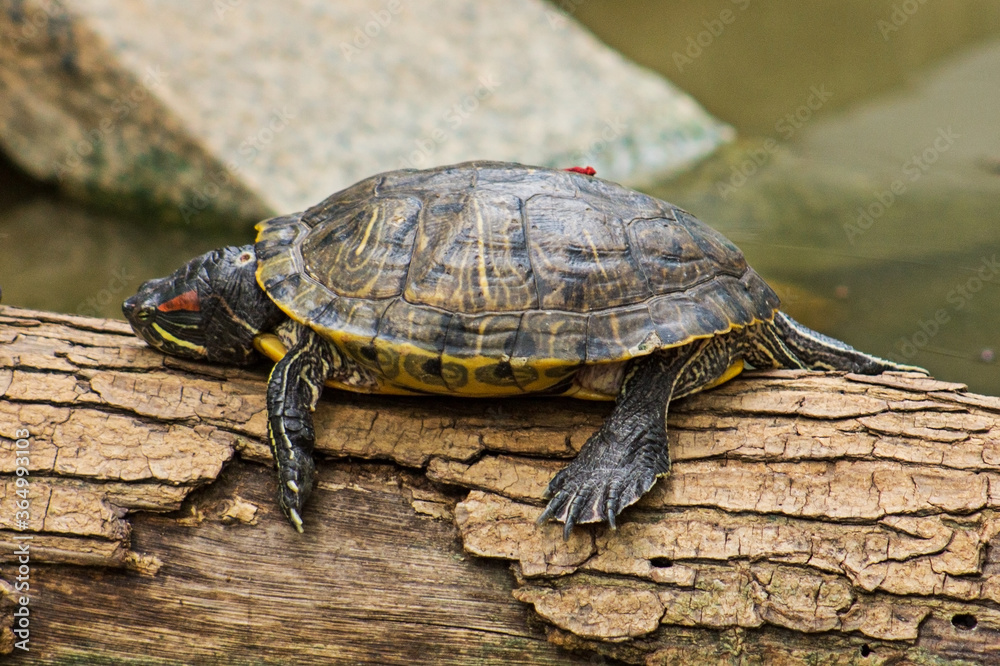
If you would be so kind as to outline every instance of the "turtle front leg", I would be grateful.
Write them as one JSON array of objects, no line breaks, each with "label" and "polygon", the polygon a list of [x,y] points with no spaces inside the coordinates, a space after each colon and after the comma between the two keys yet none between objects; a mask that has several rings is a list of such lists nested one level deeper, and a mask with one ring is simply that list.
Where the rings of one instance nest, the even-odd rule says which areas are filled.
[{"label": "turtle front leg", "polygon": [[302,509],[312,490],[314,469],[313,451],[315,439],[312,413],[320,397],[324,382],[337,364],[337,352],[326,341],[306,327],[295,325],[293,342],[284,357],[277,362],[270,375],[267,396],[269,442],[277,465],[279,503],[286,516],[298,532],[303,532]]},{"label": "turtle front leg", "polygon": [[587,441],[575,459],[552,479],[546,493],[551,499],[538,522],[553,518],[565,523],[564,537],[568,539],[574,524],[607,521],[614,529],[617,515],[644,495],[659,477],[668,474],[670,464],[666,434],[666,418],[668,403],[673,398],[688,394],[724,376],[732,365],[734,353],[732,342],[720,337],[654,353],[634,360],[623,383],[615,409],[603,426]]}]

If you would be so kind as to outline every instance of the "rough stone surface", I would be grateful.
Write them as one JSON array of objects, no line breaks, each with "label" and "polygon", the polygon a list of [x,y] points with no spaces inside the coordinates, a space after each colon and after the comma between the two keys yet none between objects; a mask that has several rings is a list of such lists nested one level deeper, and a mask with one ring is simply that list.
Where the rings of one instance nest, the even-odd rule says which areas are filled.
[{"label": "rough stone surface", "polygon": [[219,217],[243,221],[302,209],[354,181],[380,171],[408,166],[425,167],[471,159],[499,159],[551,166],[593,165],[603,177],[635,184],[677,170],[710,152],[733,134],[665,80],[623,59],[554,7],[540,0],[512,0],[506,3],[351,0],[333,3],[303,0],[277,5],[227,0],[207,4],[144,0],[83,0],[69,4],[51,0],[6,0],[0,13],[0,147],[35,177],[58,180],[65,189],[88,199],[142,208],[198,224]]},{"label": "rough stone surface", "polygon": [[[564,541],[560,525],[538,524],[546,482],[608,414],[609,404],[562,400],[458,401],[337,395],[317,406],[319,466],[303,538],[288,527],[274,503],[271,471],[251,461],[268,461],[263,413],[266,369],[241,370],[174,360],[148,349],[121,323],[0,307],[0,506],[11,507],[17,496],[16,430],[29,429],[32,510],[22,526],[10,510],[0,515],[0,650],[10,651],[15,536],[32,535],[32,571],[39,570],[38,635],[53,637],[49,654],[86,661],[147,644],[164,646],[156,655],[200,661],[223,649],[320,664],[334,653],[357,663],[403,663],[428,650],[454,660],[560,662],[541,640],[541,625],[552,643],[636,663],[946,663],[950,660],[1000,661],[1000,402],[967,393],[962,385],[902,374],[859,378],[789,370],[757,373],[672,405],[669,419],[672,473],[622,516],[618,530],[584,525]],[[497,593],[502,580],[533,615],[528,623]],[[259,645],[246,638],[274,631],[284,638]],[[195,622],[205,641],[184,653]],[[302,623],[304,608],[322,609]],[[90,652],[76,650],[86,634]]]}]

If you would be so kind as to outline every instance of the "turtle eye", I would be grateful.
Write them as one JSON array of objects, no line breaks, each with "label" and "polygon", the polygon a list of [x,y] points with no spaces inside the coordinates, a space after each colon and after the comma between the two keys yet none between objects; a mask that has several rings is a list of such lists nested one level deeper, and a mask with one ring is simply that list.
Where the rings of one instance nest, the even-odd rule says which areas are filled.
[{"label": "turtle eye", "polygon": [[144,322],[148,322],[152,317],[152,309],[148,308],[142,308],[136,313],[135,317],[140,321]]}]

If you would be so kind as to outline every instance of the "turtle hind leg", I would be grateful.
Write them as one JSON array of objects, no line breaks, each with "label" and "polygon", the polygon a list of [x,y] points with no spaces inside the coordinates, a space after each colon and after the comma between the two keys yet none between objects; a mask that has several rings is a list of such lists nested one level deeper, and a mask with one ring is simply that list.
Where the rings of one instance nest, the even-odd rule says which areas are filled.
[{"label": "turtle hind leg", "polygon": [[757,326],[749,339],[749,348],[746,354],[747,360],[756,367],[780,367],[851,372],[872,375],[888,371],[905,371],[929,374],[924,368],[900,364],[859,351],[843,342],[809,329],[782,312],[777,312],[772,325]]},{"label": "turtle hind leg", "polygon": [[537,522],[554,519],[565,523],[564,537],[568,539],[574,524],[606,521],[614,528],[617,515],[644,495],[659,477],[667,474],[670,466],[666,435],[666,414],[669,400],[695,391],[725,374],[732,366],[734,342],[724,335],[635,359],[627,373],[614,411],[598,431],[589,438],[575,459],[552,479],[546,493],[551,499]]},{"label": "turtle hind leg", "polygon": [[269,443],[277,465],[279,503],[288,520],[299,532],[303,532],[302,509],[312,489],[315,466],[312,453],[315,439],[312,414],[321,394],[324,381],[331,373],[337,359],[330,345],[310,329],[297,324],[293,341],[284,357],[277,362],[270,375],[267,394],[268,426]]}]

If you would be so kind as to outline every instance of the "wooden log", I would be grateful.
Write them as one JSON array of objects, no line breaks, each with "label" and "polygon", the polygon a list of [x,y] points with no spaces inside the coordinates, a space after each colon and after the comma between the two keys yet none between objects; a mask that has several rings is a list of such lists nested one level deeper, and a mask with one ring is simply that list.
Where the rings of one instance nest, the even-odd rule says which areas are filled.
[{"label": "wooden log", "polygon": [[[440,663],[593,663],[604,656],[630,663],[887,663],[1000,658],[1000,399],[967,393],[964,386],[912,375],[846,376],[787,371],[758,373],[672,405],[668,422],[673,472],[623,516],[619,530],[585,525],[564,543],[559,525],[536,525],[546,483],[609,413],[610,405],[558,399],[489,401],[354,396],[329,392],[316,412],[320,465],[303,536],[291,530],[276,507],[269,451],[264,443],[266,367],[244,370],[170,359],[145,347],[124,323],[0,307],[0,543],[0,650],[17,653],[23,639],[19,584],[30,583],[28,663],[106,660],[141,654],[159,662]],[[28,510],[18,523],[18,491],[27,489]],[[31,552],[26,576],[17,557],[26,542]]]}]

